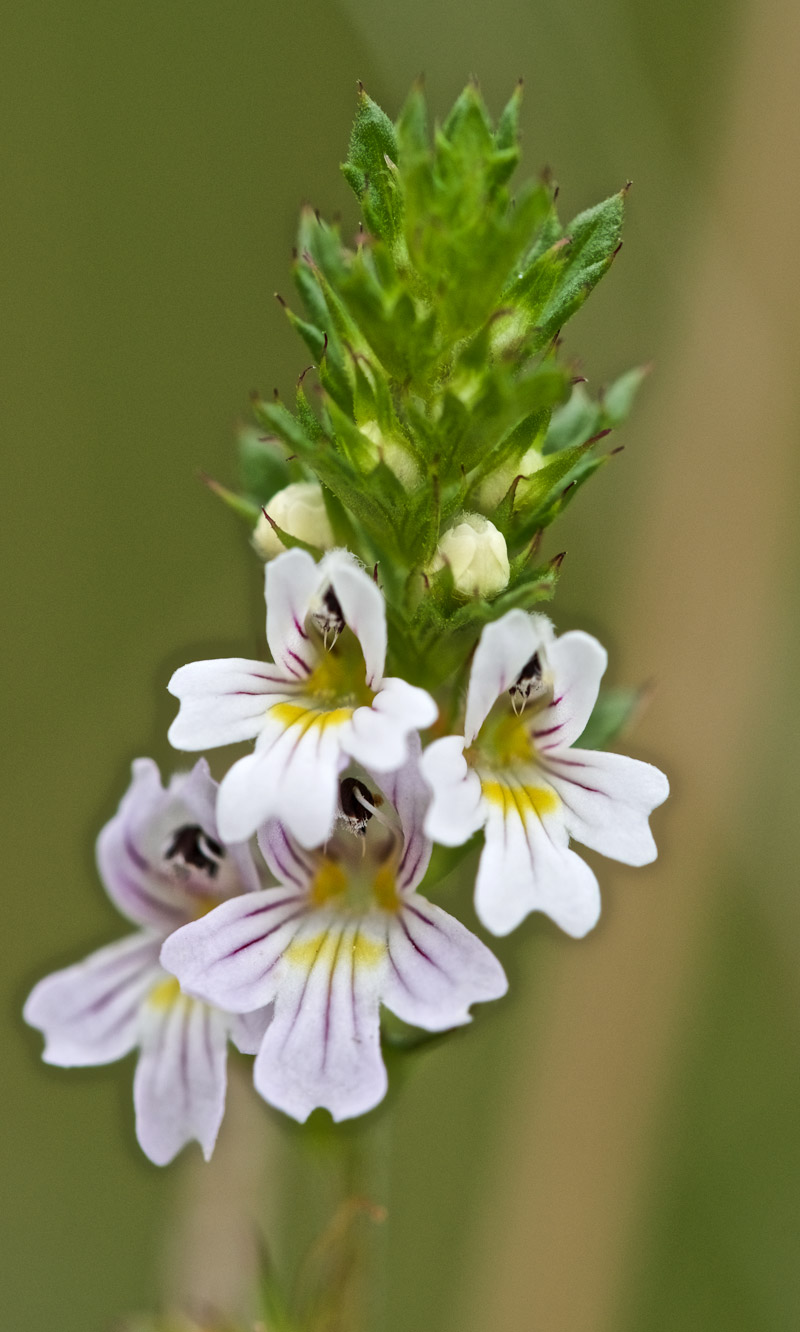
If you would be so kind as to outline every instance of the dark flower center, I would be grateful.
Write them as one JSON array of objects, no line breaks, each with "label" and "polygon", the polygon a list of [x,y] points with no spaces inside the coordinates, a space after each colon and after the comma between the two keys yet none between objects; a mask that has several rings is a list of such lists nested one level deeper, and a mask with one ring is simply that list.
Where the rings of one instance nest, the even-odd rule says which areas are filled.
[{"label": "dark flower center", "polygon": [[175,861],[186,866],[191,866],[207,874],[212,880],[217,876],[220,862],[224,859],[225,852],[220,843],[210,836],[198,825],[188,825],[176,830],[164,856],[169,861]]}]

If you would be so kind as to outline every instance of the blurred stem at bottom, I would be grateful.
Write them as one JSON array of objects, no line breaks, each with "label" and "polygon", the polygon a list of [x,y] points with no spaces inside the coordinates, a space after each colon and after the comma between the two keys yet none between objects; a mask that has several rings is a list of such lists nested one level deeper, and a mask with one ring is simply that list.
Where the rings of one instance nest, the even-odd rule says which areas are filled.
[{"label": "blurred stem at bottom", "polygon": [[315,1113],[305,1126],[286,1125],[282,1193],[277,1232],[270,1236],[270,1255],[263,1282],[267,1332],[378,1332],[384,1323],[385,1226],[390,1143],[390,1115],[385,1107],[367,1117],[336,1126],[324,1112]]}]

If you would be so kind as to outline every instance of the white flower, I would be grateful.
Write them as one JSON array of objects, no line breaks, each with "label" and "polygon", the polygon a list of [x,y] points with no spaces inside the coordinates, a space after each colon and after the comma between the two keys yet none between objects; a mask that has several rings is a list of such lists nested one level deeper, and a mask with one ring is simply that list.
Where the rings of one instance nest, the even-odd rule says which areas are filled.
[{"label": "white flower", "polygon": [[160,967],[159,952],[168,933],[235,894],[250,895],[261,886],[250,851],[246,846],[224,846],[219,842],[214,811],[216,787],[202,759],[190,773],[174,777],[165,792],[153,760],[139,759],[133,764],[133,779],[116,815],[101,831],[97,845],[98,868],[106,889],[121,913],[142,928],[39,982],[25,1003],[24,1018],[46,1035],[45,1061],[62,1067],[98,1065],[117,1060],[137,1046],[141,1049],[134,1081],[137,1138],[155,1164],[167,1164],[188,1141],[198,1139],[207,1160],[211,1155],[224,1111],[228,1037],[244,1052],[255,1053],[268,1015],[256,1012],[244,1019],[182,994],[177,982]]},{"label": "white flower", "polygon": [[434,572],[449,564],[456,590],[466,596],[494,596],[507,586],[510,572],[506,543],[503,534],[482,514],[466,513],[443,534],[431,565]]},{"label": "white flower", "polygon": [[[325,506],[321,484],[313,481],[292,483],[272,496],[265,508],[273,522],[287,534],[321,550],[331,549],[336,543]],[[263,559],[272,559],[286,549],[263,512],[259,519],[252,538],[253,545]]]},{"label": "white flower", "polygon": [[385,800],[375,792],[377,777],[348,778],[341,784],[339,825],[324,848],[309,853],[297,843],[280,821],[271,820],[258,837],[270,869],[283,885],[224,905],[172,935],[162,950],[162,961],[190,992],[244,1014],[272,1003],[275,1011],[254,1064],[255,1087],[273,1105],[302,1122],[315,1107],[325,1106],[337,1120],[360,1115],[378,1103],[386,1091],[387,1077],[380,1050],[379,1009],[381,1003],[406,1022],[435,1032],[468,1022],[470,1004],[500,997],[508,987],[502,968],[489,950],[466,927],[414,892],[428,865],[431,847],[422,830],[428,794],[413,757],[400,772],[379,779]]},{"label": "white flower", "polygon": [[637,867],[653,860],[657,854],[647,816],[668,797],[668,779],[654,766],[617,754],[573,749],[591,714],[607,662],[606,652],[594,638],[577,630],[556,638],[547,618],[514,610],[485,628],[474,657],[466,704],[465,735],[436,740],[422,755],[422,771],[434,794],[426,822],[427,835],[446,845],[460,845],[479,829],[485,828],[485,843],[479,866],[475,899],[477,914],[486,928],[499,935],[509,933],[530,911],[543,910],[571,935],[582,937],[596,922],[600,909],[599,886],[591,869],[568,846],[570,837],[612,858]]},{"label": "white flower", "polygon": [[339,775],[351,758],[378,771],[391,771],[405,762],[408,735],[436,720],[437,707],[428,694],[398,678],[383,676],[387,642],[385,609],[381,591],[348,551],[333,550],[317,565],[308,553],[294,548],[266,565],[267,638],[273,664],[238,658],[197,662],[178,669],[168,689],[181,700],[181,709],[169,732],[170,742],[179,749],[196,750],[255,738],[255,752],[237,761],[222,780],[217,813],[221,835],[228,841],[244,841],[269,817],[278,817],[305,848],[322,844],[331,832],[335,818]]}]

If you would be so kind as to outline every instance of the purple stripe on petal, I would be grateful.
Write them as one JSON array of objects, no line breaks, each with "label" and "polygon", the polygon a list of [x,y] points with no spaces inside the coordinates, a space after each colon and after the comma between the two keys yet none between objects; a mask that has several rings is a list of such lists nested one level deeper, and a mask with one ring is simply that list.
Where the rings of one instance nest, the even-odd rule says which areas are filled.
[{"label": "purple stripe on petal", "polygon": [[281,1054],[285,1048],[294,1030],[302,1010],[311,975],[321,954],[328,937],[328,930],[322,936],[319,945],[308,969],[297,1005],[281,1045]]},{"label": "purple stripe on petal", "polygon": [[291,921],[304,914],[304,909],[301,909],[287,916],[262,934],[238,946],[230,952],[214,960],[212,965],[219,965],[261,943]]}]

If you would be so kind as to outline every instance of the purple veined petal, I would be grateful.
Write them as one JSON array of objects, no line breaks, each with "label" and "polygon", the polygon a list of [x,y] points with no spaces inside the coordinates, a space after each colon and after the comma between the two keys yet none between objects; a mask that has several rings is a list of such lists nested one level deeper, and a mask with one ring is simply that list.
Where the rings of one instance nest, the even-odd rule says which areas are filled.
[{"label": "purple veined petal", "polygon": [[532,716],[531,733],[535,745],[543,754],[568,747],[580,736],[588,721],[597,699],[601,680],[607,665],[607,652],[596,639],[582,631],[571,631],[554,639],[547,647],[547,663],[553,677],[553,701]]},{"label": "purple veined petal", "polygon": [[539,649],[552,641],[552,626],[544,615],[530,615],[516,608],[485,627],[475,652],[467,695],[465,726],[466,744],[470,745],[478,733],[495,701],[516,682],[523,668]]},{"label": "purple veined petal", "polygon": [[418,734],[412,733],[409,737],[409,754],[405,763],[394,772],[379,774],[367,769],[368,774],[397,812],[403,835],[403,847],[397,869],[396,880],[398,892],[403,893],[411,892],[422,879],[427,869],[432,849],[431,841],[424,833],[425,816],[430,802],[430,792],[420,772],[421,744]]},{"label": "purple veined petal", "polygon": [[163,977],[142,1005],[140,1023],[140,1054],[134,1079],[134,1098],[137,1138],[144,1152],[157,1165],[167,1165],[188,1142],[198,1140],[206,1160],[211,1157],[225,1107],[228,1015],[180,993],[176,980]]},{"label": "purple veined petal", "polygon": [[338,792],[338,775],[346,763],[341,746],[341,737],[349,727],[350,713],[347,709],[324,711],[288,704],[286,717],[279,708],[272,711],[255,752],[234,764],[221,783],[218,807],[218,824],[226,842],[244,841],[267,819],[278,817],[302,845],[308,847],[319,845],[329,836],[334,824]]},{"label": "purple veined petal", "polygon": [[132,765],[132,781],[116,813],[100,832],[96,845],[96,858],[99,875],[112,901],[127,918],[137,924],[163,932],[173,929],[187,919],[187,901],[180,885],[162,870],[163,842],[169,831],[180,824],[169,819],[170,799],[162,786],[158,767],[151,758],[139,758]]},{"label": "purple veined petal", "polygon": [[319,567],[320,581],[319,586],[324,590],[326,583],[330,583],[339,604],[346,624],[358,639],[362,650],[366,671],[366,683],[371,688],[377,688],[383,675],[387,642],[386,616],[383,595],[372,578],[359,564],[353,555],[345,550],[334,550],[324,557]]},{"label": "purple veined petal", "polygon": [[136,923],[167,933],[200,913],[210,894],[219,899],[261,886],[250,849],[244,846],[222,848],[219,858],[214,857],[213,874],[181,860],[168,858],[177,834],[182,828],[197,826],[212,840],[219,840],[214,809],[217,788],[202,758],[190,772],[173,775],[167,790],[163,789],[157,766],[151,759],[134,760],[132,782],[115,815],[99,833],[96,851],[99,874],[112,900],[121,912]]},{"label": "purple veined petal", "polygon": [[161,963],[165,970],[177,977],[184,992],[203,999],[230,1013],[252,1012],[270,1004],[283,973],[282,958],[303,924],[308,911],[305,895],[282,886],[243,895],[224,903],[200,919],[180,928],[166,940],[161,951]]},{"label": "purple veined petal", "polygon": [[301,1122],[317,1107],[327,1108],[336,1121],[363,1114],[383,1099],[388,1081],[380,1050],[379,1003],[386,967],[385,927],[347,917],[324,921],[324,912],[318,912],[319,923],[309,918],[307,930],[287,955],[287,966],[275,1001],[274,1016],[255,1061],[254,1074],[256,1088],[269,1103]]},{"label": "purple veined petal", "polygon": [[314,668],[317,658],[317,650],[306,629],[305,622],[320,581],[319,569],[309,553],[297,547],[286,551],[267,563],[265,571],[265,595],[267,608],[266,633],[271,654],[281,673],[298,683],[303,683]]},{"label": "purple veined petal", "polygon": [[[211,776],[207,761],[200,758],[189,774],[178,774],[171,779],[169,792],[178,794],[196,823],[216,840],[221,841],[217,823],[217,805],[219,785]],[[223,859],[213,884],[220,897],[232,896],[243,891],[257,891],[262,886],[249,841],[225,844]]]},{"label": "purple veined petal", "polygon": [[147,932],[140,932],[100,949],[81,962],[46,977],[35,986],[24,1007],[24,1020],[44,1033],[46,1044],[43,1058],[49,1063],[64,1067],[101,1065],[119,1059],[134,1047],[138,1038],[138,1017],[141,1004],[160,973],[158,958],[162,938]]},{"label": "purple veined petal", "polygon": [[422,776],[432,792],[432,798],[425,820],[425,833],[435,841],[446,846],[462,845],[484,824],[486,815],[482,795],[480,779],[464,758],[465,739],[461,736],[449,736],[433,742],[423,753],[420,762]]},{"label": "purple veined petal", "polygon": [[507,935],[532,911],[543,911],[572,937],[583,937],[596,923],[600,910],[599,888],[594,874],[587,864],[568,848],[568,837],[558,797],[546,789],[494,782],[484,783],[484,798],[488,813],[485,831],[485,845],[480,859],[475,892],[475,909],[483,925],[495,935]]},{"label": "purple veined petal", "polygon": [[280,882],[301,893],[306,893],[316,872],[316,866],[310,853],[298,844],[279,820],[270,819],[258,829],[258,844],[270,873]]},{"label": "purple veined petal", "polygon": [[273,702],[292,696],[297,682],[293,674],[288,675],[278,666],[240,658],[229,658],[196,662],[180,667],[169,680],[168,691],[180,700],[180,710],[169,729],[168,738],[174,748],[190,751],[226,745],[255,738],[260,732],[266,710]]},{"label": "purple veined petal", "polygon": [[657,857],[657,849],[648,824],[648,815],[668,797],[669,785],[666,775],[650,764],[615,753],[571,749],[542,756],[542,765],[563,803],[566,825],[571,836],[583,844],[605,855],[629,865],[640,866],[651,862]]},{"label": "purple veined petal", "polygon": [[263,1040],[266,1030],[272,1018],[273,1008],[271,1004],[263,1008],[250,1013],[235,1014],[229,1015],[229,1037],[238,1050],[245,1055],[256,1055]]},{"label": "purple veined petal", "polygon": [[503,968],[487,947],[461,923],[420,896],[413,894],[406,899],[400,911],[389,920],[388,933],[389,965],[381,1001],[401,1019],[425,1030],[439,1031],[470,1022],[470,1004],[498,999],[507,991],[507,982]]}]

